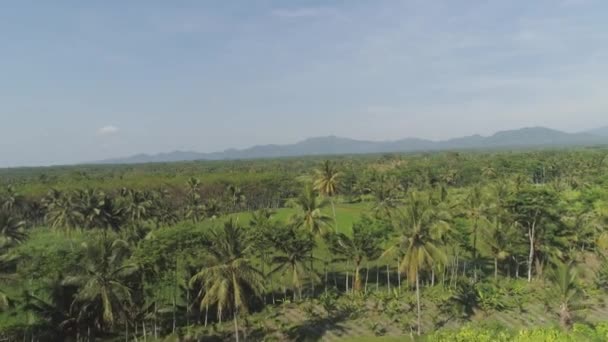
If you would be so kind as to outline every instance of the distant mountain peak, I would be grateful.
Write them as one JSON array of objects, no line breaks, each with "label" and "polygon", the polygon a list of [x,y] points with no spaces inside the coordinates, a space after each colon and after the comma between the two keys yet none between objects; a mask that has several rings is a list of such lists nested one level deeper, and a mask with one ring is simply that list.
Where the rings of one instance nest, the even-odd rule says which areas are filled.
[{"label": "distant mountain peak", "polygon": [[184,161],[201,160],[221,160],[267,158],[303,156],[308,155],[317,155],[379,153],[417,152],[423,151],[512,148],[566,146],[574,146],[608,144],[608,126],[580,133],[568,133],[553,129],[540,126],[533,126],[519,129],[500,131],[486,137],[478,134],[441,141],[434,141],[417,138],[407,138],[390,141],[373,141],[359,140],[331,135],[308,138],[293,144],[281,145],[259,145],[244,149],[227,149],[222,152],[206,153],[200,153],[189,151],[177,151],[153,155],[145,154],[140,154],[125,158],[105,160],[97,163],[112,163],[117,164]]}]

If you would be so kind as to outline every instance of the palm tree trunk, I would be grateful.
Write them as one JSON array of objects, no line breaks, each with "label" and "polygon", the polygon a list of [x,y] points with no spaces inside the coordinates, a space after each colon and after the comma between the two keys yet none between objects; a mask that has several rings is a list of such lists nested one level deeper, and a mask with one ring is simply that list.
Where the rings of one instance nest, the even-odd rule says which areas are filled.
[{"label": "palm tree trunk", "polygon": [[143,336],[144,342],[147,342],[147,338],[146,323],[145,321],[142,322]]},{"label": "palm tree trunk", "polygon": [[400,257],[398,257],[397,261],[397,265],[398,283],[398,290],[400,294],[401,292],[401,280],[400,263]]},{"label": "palm tree trunk", "polygon": [[528,282],[531,282],[532,274],[532,265],[534,257],[534,239],[535,227],[535,223],[533,223],[529,230],[529,238],[530,248],[528,262]]},{"label": "palm tree trunk", "polygon": [[496,281],[498,274],[498,261],[496,257],[494,259],[494,278]]},{"label": "palm tree trunk", "polygon": [[[310,272],[311,290],[311,297],[314,297],[315,293],[314,284],[314,276],[313,278],[314,270],[314,263],[313,254],[313,250],[311,247],[310,258],[311,256],[310,265]],[[312,245],[314,246],[314,241]],[[311,238],[314,240],[314,238],[315,237]]]},{"label": "palm tree trunk", "polygon": [[209,307],[207,303],[205,310],[205,315],[204,326],[207,327],[208,323],[208,315]]},{"label": "palm tree trunk", "polygon": [[330,201],[332,208],[333,215],[335,228],[335,232],[338,233],[339,230],[338,229],[337,217],[336,214],[334,202],[332,197],[330,197]]},{"label": "palm tree trunk", "polygon": [[369,274],[369,262],[366,262],[366,271],[365,286],[364,293],[367,293],[368,286]]},{"label": "palm tree trunk", "polygon": [[354,282],[353,287],[353,292],[358,293],[361,291],[361,287],[362,287],[361,283],[360,274],[360,267],[358,263],[355,266],[355,272],[353,282]]},{"label": "palm tree trunk", "polygon": [[476,218],[474,225],[474,230],[473,235],[474,233],[473,240],[473,268],[474,282],[477,282],[477,237],[478,223]]},{"label": "palm tree trunk", "polygon": [[157,317],[157,302],[155,299],[154,306],[154,338],[157,339],[158,337]]},{"label": "palm tree trunk", "polygon": [[234,325],[235,331],[236,342],[239,342],[239,333],[238,324],[237,315],[237,311],[236,308],[233,314]]},{"label": "palm tree trunk", "polygon": [[327,262],[325,262],[324,265],[324,288],[326,294],[328,289],[328,287],[327,289],[328,279]]},{"label": "palm tree trunk", "polygon": [[416,281],[416,289],[417,309],[417,335],[420,336],[421,334],[421,306],[420,297],[419,278],[418,271],[417,269],[415,273]]},{"label": "palm tree trunk", "polygon": [[391,286],[390,277],[390,273],[389,266],[387,263],[386,268],[388,289],[388,293],[390,294]]},{"label": "palm tree trunk", "polygon": [[349,263],[347,262],[346,276],[345,283],[345,292],[348,293],[349,291]]},{"label": "palm tree trunk", "polygon": [[376,266],[376,291],[379,291],[379,266]]},{"label": "palm tree trunk", "polygon": [[175,264],[174,282],[173,297],[173,301],[172,306],[173,316],[172,333],[175,333],[176,329],[176,304],[177,288],[178,284],[177,275],[178,269],[177,271],[178,265],[178,260],[176,255]]}]

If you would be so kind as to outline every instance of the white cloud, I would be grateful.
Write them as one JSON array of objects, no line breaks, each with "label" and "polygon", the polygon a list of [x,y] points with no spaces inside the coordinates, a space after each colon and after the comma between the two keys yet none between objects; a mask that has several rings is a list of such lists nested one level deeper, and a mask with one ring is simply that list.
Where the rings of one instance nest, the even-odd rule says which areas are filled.
[{"label": "white cloud", "polygon": [[116,134],[119,130],[119,128],[115,126],[111,125],[107,125],[103,127],[102,127],[97,130],[97,134],[100,136],[105,136],[112,135]]}]

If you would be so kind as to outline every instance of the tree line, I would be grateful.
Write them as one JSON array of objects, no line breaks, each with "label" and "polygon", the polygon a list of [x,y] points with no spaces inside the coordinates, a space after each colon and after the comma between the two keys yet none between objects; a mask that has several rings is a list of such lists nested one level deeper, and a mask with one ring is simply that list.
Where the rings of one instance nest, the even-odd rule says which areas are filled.
[{"label": "tree line", "polygon": [[[1,198],[0,229],[0,303],[7,326],[0,326],[0,332],[8,339],[54,340],[58,339],[89,340],[124,335],[126,339],[149,339],[202,327],[222,326],[230,319],[235,340],[248,338],[247,315],[288,302],[322,301],[331,310],[331,296],[364,296],[379,292],[414,293],[412,330],[417,336],[423,333],[424,296],[433,288],[445,289],[450,303],[463,316],[470,316],[479,308],[501,309],[501,303],[488,301],[484,296],[500,287],[500,279],[522,279],[528,282],[547,282],[553,291],[547,305],[553,308],[563,329],[570,329],[577,319],[576,312],[588,303],[589,286],[602,290],[608,286],[606,217],[608,213],[602,153],[578,153],[573,161],[570,152],[548,152],[538,161],[516,167],[523,155],[471,156],[447,153],[437,160],[383,156],[378,159],[324,161],[293,178],[290,191],[279,195],[280,205],[251,208],[250,196],[237,185],[227,185],[213,197],[206,195],[200,178],[190,176],[179,190],[119,188],[111,192],[93,189],[51,190],[38,198],[20,195],[17,185],[8,185]],[[340,226],[335,204],[364,203],[364,215],[351,227]],[[276,210],[287,205],[293,212],[287,220],[276,219]],[[591,258],[600,266],[586,271],[577,266]],[[366,165],[357,173],[353,165]],[[239,219],[248,211],[247,220]]]}]

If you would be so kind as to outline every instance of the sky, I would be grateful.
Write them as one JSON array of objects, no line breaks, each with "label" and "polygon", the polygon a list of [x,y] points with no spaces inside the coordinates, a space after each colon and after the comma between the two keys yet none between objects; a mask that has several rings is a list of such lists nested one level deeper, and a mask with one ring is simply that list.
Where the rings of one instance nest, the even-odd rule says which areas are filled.
[{"label": "sky", "polygon": [[238,0],[157,1],[153,0],[59,1],[8,0],[0,2],[0,167],[76,163],[137,154],[187,150],[210,152],[273,143],[292,143],[310,137],[331,135],[370,140],[389,140],[410,137],[439,139],[476,134],[488,135],[498,131],[529,126],[544,126],[572,132],[608,125],[608,0],[380,0],[304,1]]}]

